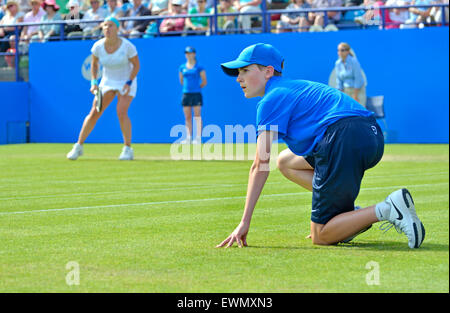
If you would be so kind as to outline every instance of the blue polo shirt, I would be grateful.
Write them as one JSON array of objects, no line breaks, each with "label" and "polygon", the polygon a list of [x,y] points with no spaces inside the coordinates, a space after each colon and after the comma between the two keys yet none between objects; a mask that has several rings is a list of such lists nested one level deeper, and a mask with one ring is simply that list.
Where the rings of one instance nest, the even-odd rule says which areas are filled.
[{"label": "blue polo shirt", "polygon": [[264,95],[257,105],[257,125],[258,133],[265,130],[274,130],[274,126],[278,128],[278,138],[283,139],[293,153],[303,156],[311,154],[315,146],[322,138],[329,126],[342,118],[354,116],[370,116],[374,114],[367,110],[361,105],[350,97],[336,89],[320,83],[304,80],[292,80],[280,77],[272,77],[266,84]]},{"label": "blue polo shirt", "polygon": [[205,69],[201,66],[197,62],[194,67],[190,69],[186,67],[186,63],[182,64],[179,68],[179,72],[183,75],[183,93],[197,93],[201,92],[201,86],[200,88],[201,80],[200,73]]}]

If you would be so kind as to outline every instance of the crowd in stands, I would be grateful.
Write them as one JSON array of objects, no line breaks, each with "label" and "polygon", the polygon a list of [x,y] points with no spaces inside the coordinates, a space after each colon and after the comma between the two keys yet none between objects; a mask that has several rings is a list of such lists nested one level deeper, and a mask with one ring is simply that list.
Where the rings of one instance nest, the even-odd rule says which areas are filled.
[{"label": "crowd in stands", "polygon": [[[44,22],[63,20],[69,21],[64,26],[64,36],[68,39],[77,39],[96,38],[101,35],[101,23],[88,21],[101,20],[108,16],[122,17],[165,16],[161,21],[150,20],[121,21],[121,35],[132,38],[155,36],[156,32],[164,36],[185,34],[183,35],[210,34],[212,19],[205,17],[177,18],[172,16],[182,14],[214,13],[214,0],[0,0],[0,53],[14,48],[12,42],[15,38],[15,28],[7,26],[17,23]],[[426,5],[440,3],[448,4],[449,0],[218,0],[217,7],[218,13],[255,12],[256,15],[224,16],[217,17],[218,33],[228,33],[260,31],[261,15],[256,14],[261,12],[261,2],[266,1],[267,9],[289,10],[313,8],[317,9],[342,7],[372,6],[373,10],[363,10],[316,12],[294,12],[271,15],[272,30],[276,32],[305,31],[334,31],[346,24],[354,25],[359,24],[367,26],[380,25],[381,13],[377,6]],[[398,8],[385,11],[385,28],[399,28],[422,27],[442,22],[443,10],[439,7],[429,7],[425,8]],[[62,26],[58,24],[45,24],[38,26],[23,26],[19,33],[21,43],[42,42],[59,39]],[[448,23],[448,6],[444,11]]]}]

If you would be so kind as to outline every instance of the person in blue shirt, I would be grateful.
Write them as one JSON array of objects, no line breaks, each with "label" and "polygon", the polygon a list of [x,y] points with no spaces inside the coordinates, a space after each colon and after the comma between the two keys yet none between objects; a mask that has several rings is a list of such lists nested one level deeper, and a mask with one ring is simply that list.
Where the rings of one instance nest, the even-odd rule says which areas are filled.
[{"label": "person in blue shirt", "polygon": [[366,102],[365,92],[360,97],[360,92],[363,88],[365,91],[365,83],[361,67],[358,61],[351,51],[350,44],[343,42],[338,45],[338,53],[339,59],[335,62],[336,83],[336,87],[343,92],[350,96],[364,106],[365,106]]},{"label": "person in blue shirt", "polygon": [[358,195],[364,171],[376,165],[381,159],[384,149],[384,140],[382,132],[373,115],[350,97],[332,87],[320,83],[304,80],[293,80],[281,77],[284,60],[279,51],[271,45],[260,43],[245,48],[236,60],[221,65],[224,72],[231,76],[236,76],[246,98],[261,97],[257,105],[257,129],[258,133],[255,159],[250,170],[244,212],[240,223],[230,235],[216,247],[231,247],[235,242],[239,247],[247,246],[247,236],[253,211],[269,174],[269,165],[272,142],[277,137],[284,140],[288,148],[280,153],[277,164],[282,174],[290,180],[312,191],[311,227],[310,234],[313,244],[328,245],[350,241],[359,233],[368,229],[374,222],[385,221],[407,235],[409,248],[418,248],[424,239],[425,229],[417,216],[412,198],[407,189],[401,189],[391,193],[383,202],[364,208],[354,208],[354,202]]},{"label": "person in blue shirt", "polygon": [[[179,68],[179,76],[180,82],[183,87],[182,90],[183,94],[182,99],[182,105],[185,118],[185,122],[187,133],[186,139],[181,142],[183,143],[192,143],[197,144],[201,143],[202,120],[201,115],[201,110],[203,103],[203,99],[201,89],[205,87],[207,83],[206,72],[202,66],[198,64],[196,57],[196,50],[192,47],[189,46],[185,48],[185,54],[187,62],[182,64]],[[192,111],[194,111],[194,119],[196,123],[196,138],[192,140],[193,131],[192,118]]]}]

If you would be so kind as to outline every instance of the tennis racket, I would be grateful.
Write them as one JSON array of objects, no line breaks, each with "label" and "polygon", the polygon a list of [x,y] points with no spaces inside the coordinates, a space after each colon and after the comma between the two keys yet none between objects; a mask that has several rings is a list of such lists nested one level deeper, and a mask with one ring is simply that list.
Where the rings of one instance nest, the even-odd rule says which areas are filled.
[{"label": "tennis racket", "polygon": [[96,104],[96,108],[97,112],[101,112],[102,108],[102,91],[100,86],[99,85],[95,93]]}]

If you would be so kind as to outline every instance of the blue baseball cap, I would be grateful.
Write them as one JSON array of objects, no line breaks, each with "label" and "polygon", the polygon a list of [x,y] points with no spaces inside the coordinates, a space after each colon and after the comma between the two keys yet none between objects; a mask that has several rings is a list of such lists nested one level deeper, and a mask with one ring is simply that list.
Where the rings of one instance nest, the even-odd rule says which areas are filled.
[{"label": "blue baseball cap", "polygon": [[275,70],[281,73],[282,71],[284,58],[281,54],[276,48],[269,44],[257,43],[246,48],[242,51],[236,60],[220,64],[222,68],[227,75],[232,76],[238,76],[239,72],[238,69],[244,67],[248,66],[252,64],[256,64],[264,66],[273,66]]},{"label": "blue baseball cap", "polygon": [[196,52],[195,48],[194,48],[191,46],[187,46],[185,49],[185,53],[194,53]]}]

